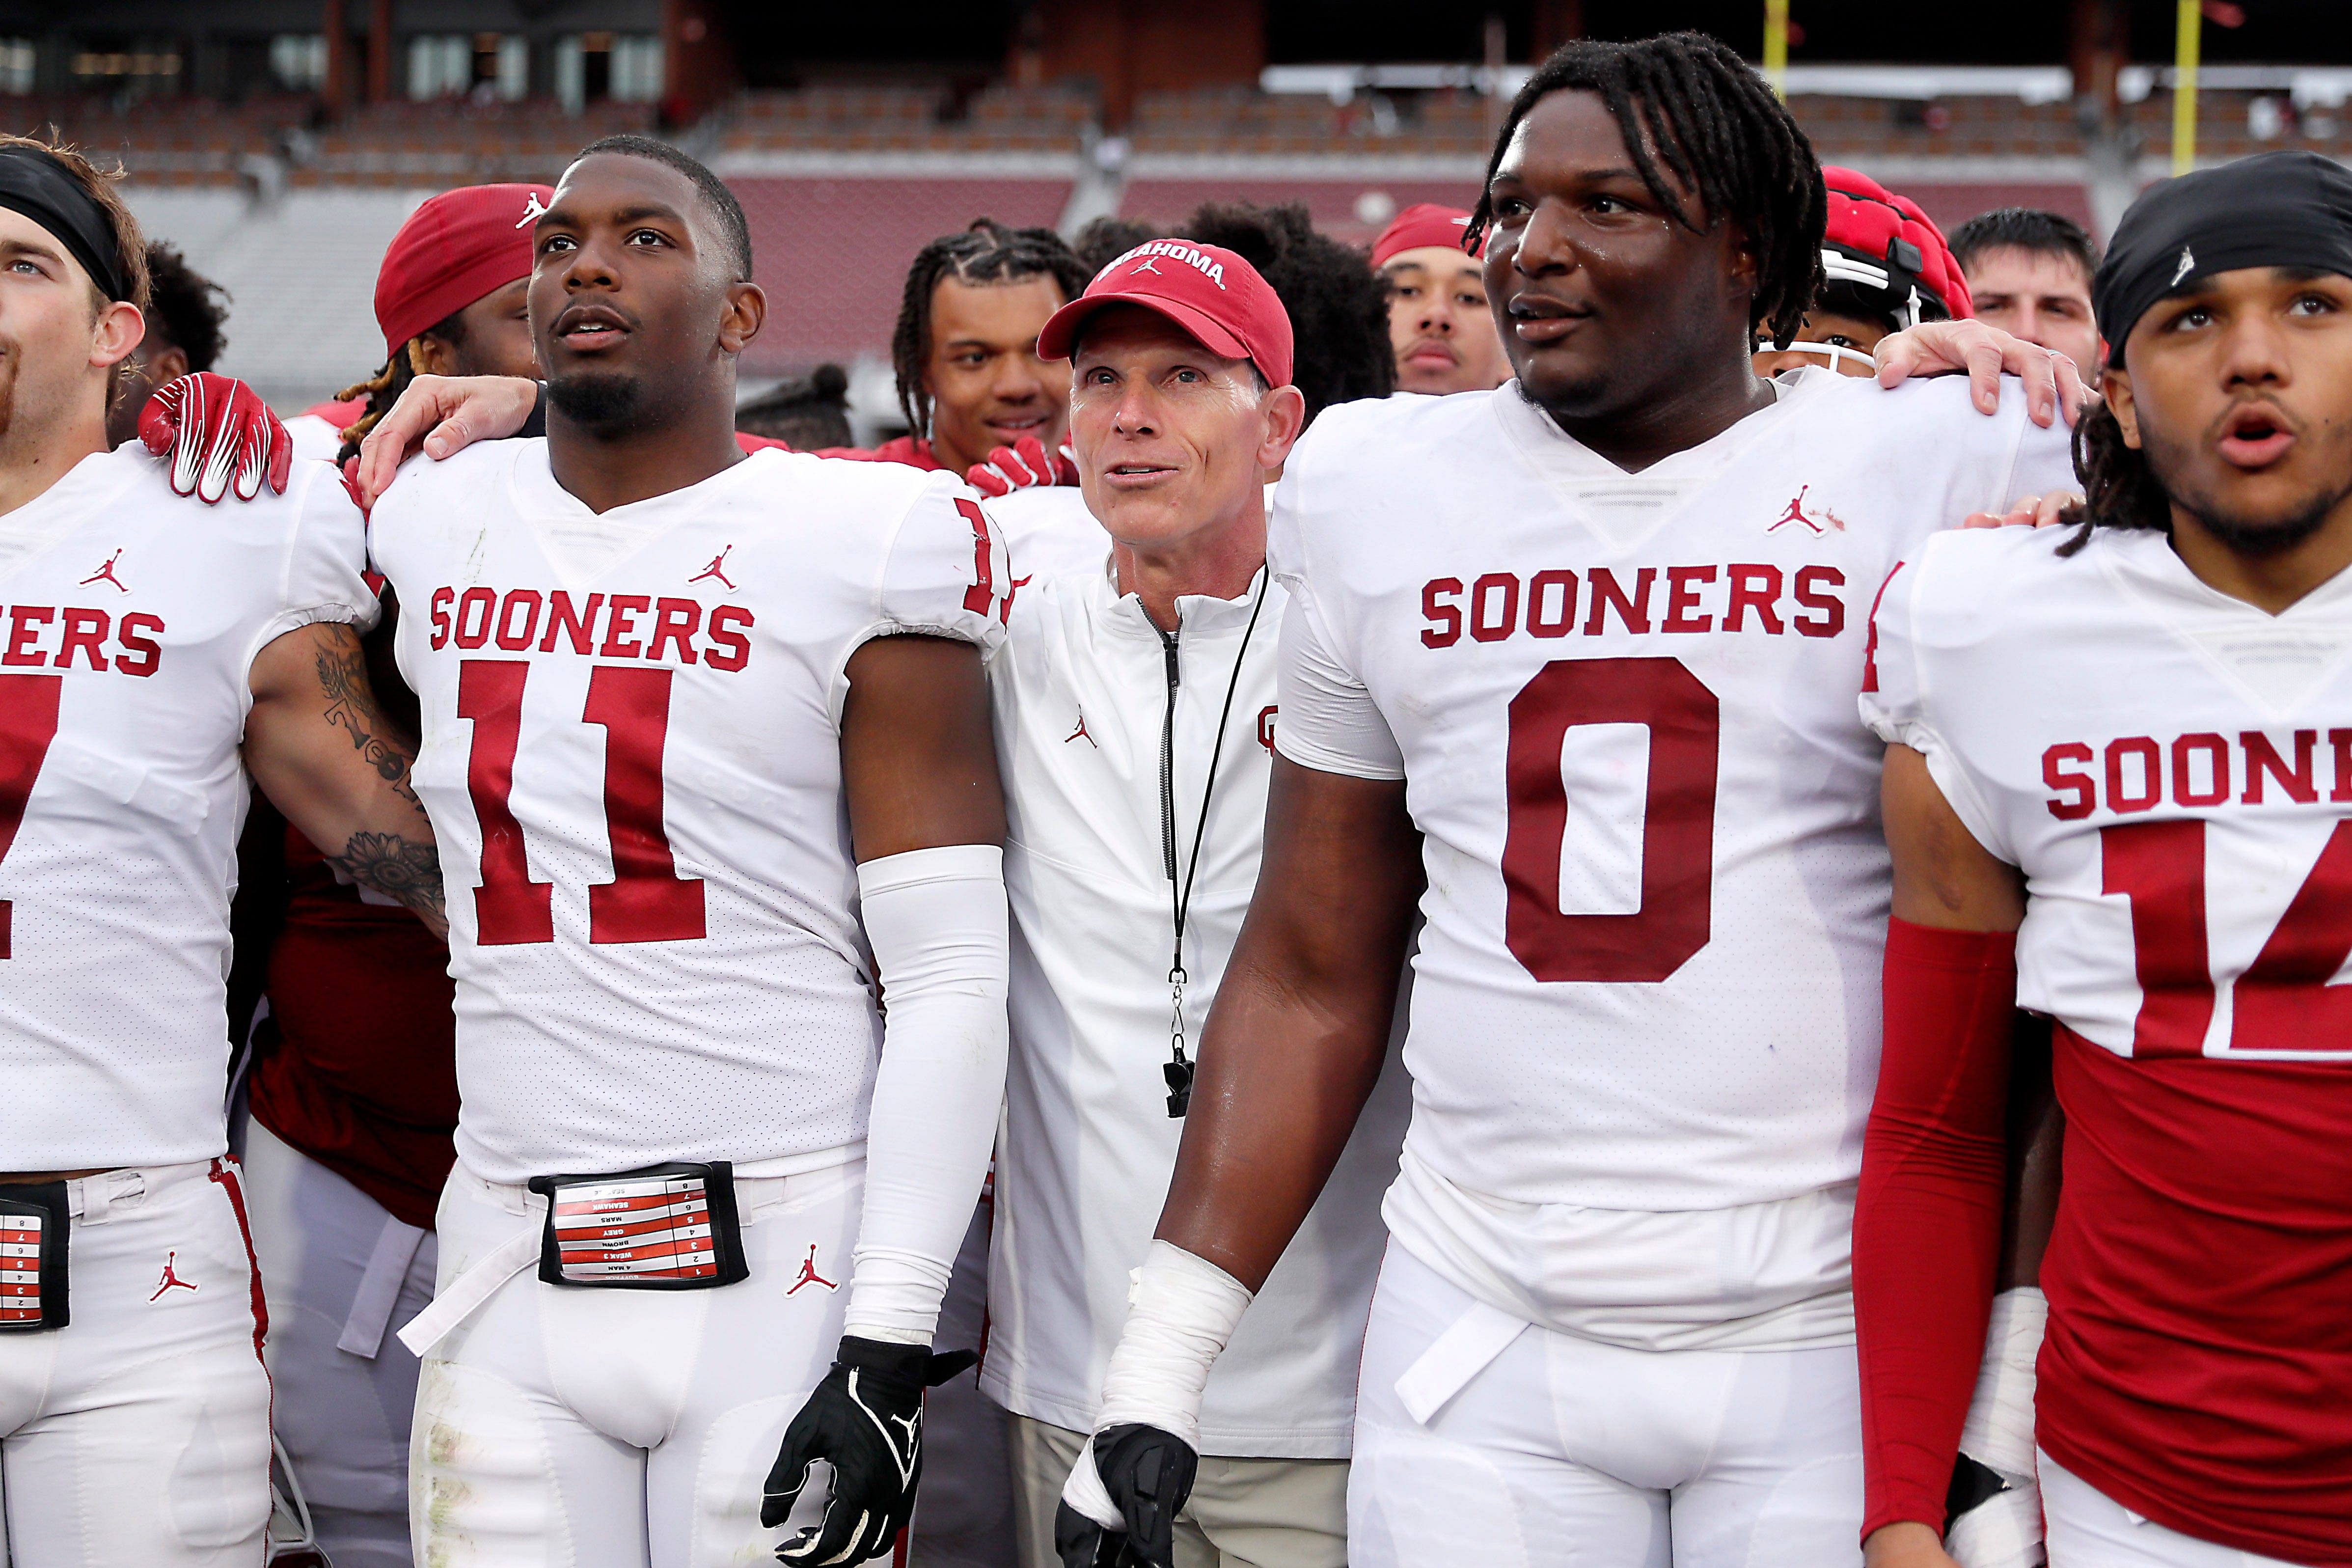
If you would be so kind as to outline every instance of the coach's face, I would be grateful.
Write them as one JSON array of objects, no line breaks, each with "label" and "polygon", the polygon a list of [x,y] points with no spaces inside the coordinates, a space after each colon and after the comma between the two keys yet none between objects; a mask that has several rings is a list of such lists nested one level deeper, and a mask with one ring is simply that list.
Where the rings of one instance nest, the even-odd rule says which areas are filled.
[{"label": "coach's face", "polygon": [[2274,554],[2309,539],[2352,494],[2352,278],[2259,267],[2220,273],[2188,293],[2161,300],[2137,321],[2126,341],[2125,369],[2106,374],[2107,395],[2127,442],[2142,450],[2168,494],[2221,543],[2244,554]]},{"label": "coach's face", "polygon": [[689,176],[657,162],[622,153],[596,153],[568,168],[534,231],[535,265],[528,293],[533,338],[556,410],[585,426],[656,426],[718,380],[731,384],[733,358],[759,330],[765,305],[759,289],[740,278],[727,237]]},{"label": "coach's face", "polygon": [[1087,508],[1118,542],[1145,552],[1174,549],[1250,513],[1268,471],[1280,467],[1303,426],[1304,400],[1294,386],[1265,390],[1248,361],[1222,359],[1165,318],[1140,307],[1108,307],[1087,322],[1073,358],[1070,435]]},{"label": "coach's face", "polygon": [[134,304],[101,300],[89,274],[48,229],[18,212],[0,208],[0,435],[14,427],[48,427],[89,414],[103,420],[110,370],[136,348],[144,331],[143,317]]},{"label": "coach's face", "polygon": [[[1696,233],[1649,192],[1615,122],[1598,93],[1562,89],[1539,100],[1516,129],[1488,190],[1495,220],[1485,266],[1487,289],[1507,356],[1528,395],[1559,417],[1595,420],[1674,398],[1696,370],[1728,351],[1744,354],[1755,269],[1737,228],[1727,222]],[[1697,204],[1685,194],[1685,209],[1696,223]]]}]

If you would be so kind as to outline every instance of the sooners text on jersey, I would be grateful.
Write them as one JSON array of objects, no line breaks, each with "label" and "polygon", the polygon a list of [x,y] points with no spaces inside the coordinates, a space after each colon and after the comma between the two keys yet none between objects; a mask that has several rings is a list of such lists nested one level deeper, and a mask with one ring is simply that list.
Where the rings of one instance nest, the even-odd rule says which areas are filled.
[{"label": "sooners text on jersey", "polygon": [[2341,576],[2274,617],[2197,581],[2160,535],[2101,531],[2075,558],[2056,556],[2061,539],[2011,530],[1932,542],[1885,587],[1864,713],[1886,738],[1914,746],[1973,836],[2025,874],[2031,900],[2019,940],[2020,1002],[2058,1020],[2057,1089],[2067,1119],[2063,1201],[2041,1279],[2053,1310],[2041,1365],[2038,1439],[2060,1462],[2129,1508],[2195,1537],[2293,1562],[2352,1562],[2352,582]]}]

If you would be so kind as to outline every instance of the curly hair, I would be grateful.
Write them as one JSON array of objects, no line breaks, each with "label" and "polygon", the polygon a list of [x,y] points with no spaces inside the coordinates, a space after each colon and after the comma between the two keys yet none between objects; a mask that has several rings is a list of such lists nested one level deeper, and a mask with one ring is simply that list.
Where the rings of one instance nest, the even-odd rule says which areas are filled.
[{"label": "curly hair", "polygon": [[[1628,154],[1652,195],[1685,226],[1696,232],[1667,176],[1696,194],[1707,230],[1728,219],[1741,226],[1753,249],[1759,276],[1748,320],[1765,322],[1777,347],[1792,341],[1824,275],[1821,257],[1826,216],[1826,193],[1818,161],[1801,129],[1759,75],[1723,42],[1687,30],[1627,43],[1577,41],[1565,45],[1538,67],[1512,101],[1491,153],[1485,184],[1490,189],[1519,125],[1538,101],[1558,90],[1584,90],[1598,94],[1621,130]],[[1465,247],[1474,251],[1493,219],[1492,196],[1483,190],[1465,232]]]},{"label": "curly hair", "polygon": [[456,312],[408,342],[370,378],[336,392],[333,401],[341,402],[365,397],[365,406],[359,418],[341,431],[341,445],[336,459],[339,465],[358,453],[362,440],[391,408],[417,374],[425,374],[423,344],[425,337],[437,338],[454,349],[462,346],[466,330],[461,312]]},{"label": "curly hair", "polygon": [[930,308],[940,281],[950,277],[966,284],[985,285],[1045,276],[1054,281],[1066,302],[1082,293],[1092,273],[1054,229],[1013,228],[989,217],[980,217],[961,232],[932,239],[918,252],[906,279],[900,310],[893,334],[892,354],[898,401],[910,430],[919,436],[929,433],[932,402],[923,381],[930,353]]},{"label": "curly hair", "polygon": [[1255,267],[1280,300],[1290,319],[1294,339],[1294,382],[1304,396],[1308,423],[1332,404],[1388,395],[1394,391],[1396,364],[1388,325],[1388,282],[1370,268],[1368,256],[1315,230],[1303,203],[1260,207],[1245,203],[1209,203],[1200,206],[1178,230],[1181,237],[1233,250]]},{"label": "curly hair", "polygon": [[1167,237],[1169,229],[1150,220],[1102,216],[1089,221],[1078,232],[1072,247],[1088,270],[1089,278],[1130,249],[1156,238]]},{"label": "curly hair", "polygon": [[2063,510],[2059,521],[2078,526],[2076,533],[2058,548],[2057,554],[2070,557],[2083,549],[2098,528],[2151,531],[2169,536],[2173,525],[2170,500],[2143,451],[2128,445],[2111,405],[2103,401],[2085,410],[2072,437],[2074,468],[2084,487],[2084,500]]},{"label": "curly hair", "polygon": [[162,241],[149,241],[146,251],[151,290],[146,312],[165,342],[183,350],[190,373],[209,372],[226,347],[225,325],[228,298],[226,289],[190,268],[177,248]]}]

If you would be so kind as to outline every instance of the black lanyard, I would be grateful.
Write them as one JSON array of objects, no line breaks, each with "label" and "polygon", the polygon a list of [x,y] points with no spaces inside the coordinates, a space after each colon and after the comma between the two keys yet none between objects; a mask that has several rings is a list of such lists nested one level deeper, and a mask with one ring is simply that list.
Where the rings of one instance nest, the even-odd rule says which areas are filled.
[{"label": "black lanyard", "polygon": [[1171,1059],[1163,1067],[1169,1117],[1181,1120],[1187,1113],[1195,1068],[1187,1055],[1182,990],[1190,979],[1181,957],[1190,904],[1225,733],[1243,665],[1263,606],[1267,574],[1261,566],[1251,614],[1234,659],[1216,729],[1190,858],[1181,881],[1173,782],[1173,748],[1176,703],[1181,679],[1177,634],[1161,633],[1168,679],[1168,696],[1163,725],[1160,790],[1164,868],[1171,886],[1173,939],[1169,983],[1171,994]]}]

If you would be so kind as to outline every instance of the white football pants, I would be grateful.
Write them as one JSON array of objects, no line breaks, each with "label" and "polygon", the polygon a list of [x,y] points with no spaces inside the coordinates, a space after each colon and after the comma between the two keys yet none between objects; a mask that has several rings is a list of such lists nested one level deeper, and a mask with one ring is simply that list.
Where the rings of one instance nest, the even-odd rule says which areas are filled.
[{"label": "white football pants", "polygon": [[[527,1268],[425,1357],[412,1440],[409,1492],[415,1559],[437,1568],[705,1568],[770,1561],[773,1548],[819,1515],[823,1499],[805,1496],[792,1522],[770,1531],[757,1521],[763,1484],[788,1424],[830,1366],[840,1338],[865,1171],[863,1160],[789,1177],[738,1180],[736,1189],[749,1279],[721,1289],[668,1291],[548,1286]],[[441,1290],[517,1234],[539,1235],[546,1199],[475,1178],[461,1164],[454,1170],[438,1210]]]},{"label": "white football pants", "polygon": [[260,1359],[257,1291],[233,1166],[225,1161],[110,1172],[69,1183],[69,1321],[52,1332],[0,1333],[0,1557],[16,1568],[248,1568],[261,1561],[269,1507],[269,1384]]},{"label": "white football pants", "polygon": [[1361,1372],[1349,1500],[1349,1559],[1354,1568],[1424,1568],[1433,1563],[1477,1563],[1483,1568],[1825,1568],[1859,1563],[1864,1500],[1857,1362],[1852,1347],[1778,1352],[1640,1351],[1600,1343],[1528,1325],[1481,1304],[1391,1242],[1373,1299]]},{"label": "white football pants", "polygon": [[2084,1480],[2063,1468],[2045,1452],[2037,1456],[2050,1568],[2294,1568],[2284,1561],[2193,1538],[2131,1512]]},{"label": "white football pants", "polygon": [[408,1516],[407,1453],[420,1363],[390,1331],[420,1312],[432,1297],[436,1255],[436,1236],[403,1223],[348,1180],[288,1145],[251,1118],[247,1119],[243,1163],[251,1221],[269,1315],[266,1354],[275,1390],[274,1427],[309,1507],[319,1544],[338,1568],[408,1568],[412,1562]]}]

